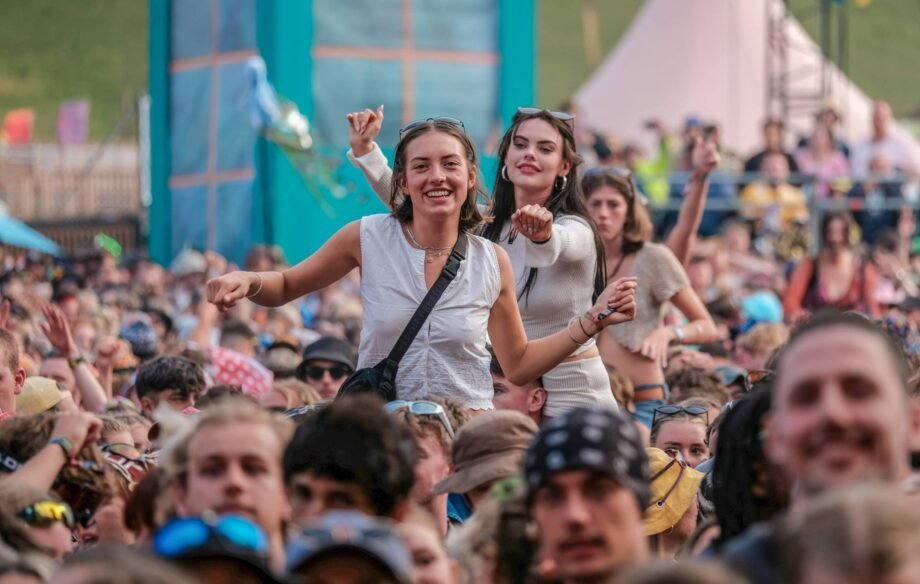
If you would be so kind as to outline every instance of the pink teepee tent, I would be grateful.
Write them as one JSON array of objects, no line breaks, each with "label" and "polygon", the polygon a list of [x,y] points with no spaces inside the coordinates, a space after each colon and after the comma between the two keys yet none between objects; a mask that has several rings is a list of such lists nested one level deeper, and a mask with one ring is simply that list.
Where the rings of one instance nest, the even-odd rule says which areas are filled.
[{"label": "pink teepee tent", "polygon": [[[743,155],[755,152],[760,146],[760,125],[767,116],[768,26],[768,10],[782,10],[781,0],[648,0],[617,46],[576,94],[575,99],[586,122],[623,139],[651,146],[652,135],[642,127],[645,120],[658,117],[670,128],[679,128],[688,114],[716,122],[721,126],[724,145]],[[786,19],[789,70],[794,72],[789,93],[818,95],[821,84],[821,50],[797,21]],[[870,134],[871,99],[834,66],[830,72],[830,96],[826,101],[843,113],[841,136],[852,143]],[[795,135],[807,135],[812,127],[812,112],[803,111],[786,120],[788,130]],[[920,164],[920,144],[912,139],[918,168]],[[907,131],[897,126],[894,131],[907,137]]]}]

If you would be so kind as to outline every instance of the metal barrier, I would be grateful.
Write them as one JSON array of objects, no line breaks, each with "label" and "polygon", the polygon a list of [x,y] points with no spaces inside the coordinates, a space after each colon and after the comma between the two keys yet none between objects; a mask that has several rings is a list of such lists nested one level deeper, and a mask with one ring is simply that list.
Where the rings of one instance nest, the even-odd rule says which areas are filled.
[{"label": "metal barrier", "polygon": [[[826,213],[841,210],[856,214],[863,212],[887,212],[911,209],[916,213],[920,208],[920,184],[914,181],[884,177],[868,177],[863,181],[897,187],[902,193],[902,197],[880,198],[866,198],[846,195],[836,198],[819,198],[814,196],[815,179],[804,175],[792,175],[788,183],[800,188],[805,196],[809,214],[809,230],[813,246],[817,245],[821,220]],[[717,172],[711,177],[710,194],[714,187],[722,192],[719,198],[706,197],[705,213],[716,212],[738,213],[742,208],[752,207],[752,203],[743,201],[739,196],[742,186],[764,180],[763,174],[755,173],[733,173]],[[683,204],[682,198],[673,194],[681,192],[690,176],[690,172],[674,172],[667,176],[650,177],[652,181],[666,179],[671,186],[671,195],[666,203],[649,202],[653,211],[670,214],[672,220]],[[858,184],[848,176],[826,182],[845,181],[853,185]],[[760,205],[765,208],[771,205]]]}]

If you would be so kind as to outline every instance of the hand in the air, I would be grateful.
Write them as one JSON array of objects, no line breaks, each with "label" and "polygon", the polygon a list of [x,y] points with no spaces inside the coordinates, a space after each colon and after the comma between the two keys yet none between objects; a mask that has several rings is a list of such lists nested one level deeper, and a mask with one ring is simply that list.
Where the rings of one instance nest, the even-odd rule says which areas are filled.
[{"label": "hand in the air", "polygon": [[384,106],[380,105],[375,111],[368,109],[358,112],[349,113],[346,117],[349,123],[349,143],[355,156],[361,157],[373,150],[374,143],[381,130],[384,116]]}]

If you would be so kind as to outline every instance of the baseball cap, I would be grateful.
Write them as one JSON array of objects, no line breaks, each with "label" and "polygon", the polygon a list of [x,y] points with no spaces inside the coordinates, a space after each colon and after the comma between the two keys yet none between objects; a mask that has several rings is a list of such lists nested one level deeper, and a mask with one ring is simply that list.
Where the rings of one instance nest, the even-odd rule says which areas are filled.
[{"label": "baseball cap", "polygon": [[190,248],[184,248],[174,259],[170,266],[170,272],[177,277],[182,277],[193,274],[200,273],[205,273],[207,270],[207,261],[205,257],[202,253]]},{"label": "baseball cap", "polygon": [[299,348],[290,343],[282,341],[277,341],[268,346],[259,358],[260,362],[277,377],[280,376],[292,376],[302,360]]},{"label": "baseball cap", "polygon": [[343,364],[354,370],[356,365],[355,360],[354,353],[350,345],[346,342],[335,337],[325,336],[314,342],[305,348],[303,355],[303,362],[315,359],[321,359]]},{"label": "baseball cap", "polygon": [[635,495],[642,509],[647,507],[650,497],[648,460],[640,438],[633,421],[620,412],[609,409],[581,407],[573,410],[544,424],[529,448],[525,461],[525,478],[528,488],[528,499],[532,501],[534,493],[551,477],[559,473],[578,470],[587,470],[610,476]]},{"label": "baseball cap", "polygon": [[453,473],[435,485],[432,490],[433,494],[452,493],[466,493],[488,482],[516,475],[521,471],[521,464],[530,443],[537,431],[537,427],[534,421],[520,412],[508,410],[496,410],[483,413],[465,424],[456,435],[452,447]]},{"label": "baseball cap", "polygon": [[745,384],[747,373],[745,370],[735,365],[723,365],[715,368],[714,370],[720,377],[724,386],[727,387],[738,383]]},{"label": "baseball cap", "polygon": [[644,518],[645,535],[650,536],[664,532],[678,523],[690,507],[700,488],[704,474],[690,467],[681,457],[671,458],[668,454],[657,448],[646,448],[651,475],[650,485],[651,489],[651,502],[646,508]]},{"label": "baseball cap", "polygon": [[158,337],[149,320],[139,319],[123,326],[120,331],[120,337],[129,343],[133,354],[141,359],[155,355],[157,351]]},{"label": "baseball cap", "polygon": [[70,391],[61,389],[57,381],[46,377],[33,376],[26,379],[20,394],[16,396],[16,413],[21,414],[36,414],[48,411],[55,407],[64,399],[72,396]]},{"label": "baseball cap", "polygon": [[282,582],[272,574],[268,565],[268,540],[261,528],[253,522],[241,516],[229,515],[218,516],[208,513],[201,517],[189,517],[173,519],[154,533],[153,547],[157,555],[179,563],[194,572],[195,566],[210,562],[233,565],[234,569],[255,577],[257,581],[267,584]]},{"label": "baseball cap", "polygon": [[367,558],[400,583],[410,583],[410,558],[402,539],[395,532],[391,523],[379,518],[372,518],[361,513],[352,511],[330,511],[318,522],[307,526],[298,534],[289,540],[286,550],[287,563],[286,568],[287,573],[303,572],[321,559],[339,555],[357,554]]},{"label": "baseball cap", "polygon": [[746,332],[758,324],[763,323],[781,323],[783,320],[783,310],[782,305],[776,295],[768,291],[758,291],[741,299],[740,304],[741,311],[745,321],[741,328],[741,333]]}]

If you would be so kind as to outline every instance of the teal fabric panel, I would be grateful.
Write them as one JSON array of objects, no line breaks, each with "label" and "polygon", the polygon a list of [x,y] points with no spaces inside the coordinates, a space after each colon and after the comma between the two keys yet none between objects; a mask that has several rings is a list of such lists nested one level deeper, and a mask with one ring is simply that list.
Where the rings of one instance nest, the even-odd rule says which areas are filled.
[{"label": "teal fabric panel", "polygon": [[171,176],[207,173],[208,168],[208,160],[210,117],[211,73],[207,67],[174,73],[170,79],[170,130]]}]

